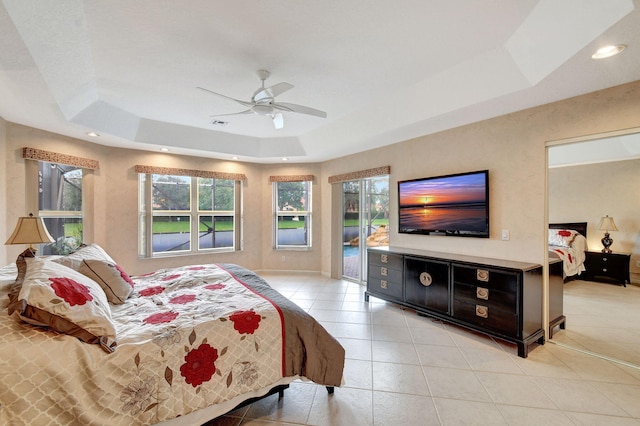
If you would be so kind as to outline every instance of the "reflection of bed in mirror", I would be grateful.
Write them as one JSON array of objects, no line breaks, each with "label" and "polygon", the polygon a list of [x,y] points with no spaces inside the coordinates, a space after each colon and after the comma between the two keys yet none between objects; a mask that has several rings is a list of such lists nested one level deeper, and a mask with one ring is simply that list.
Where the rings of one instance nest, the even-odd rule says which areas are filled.
[{"label": "reflection of bed in mirror", "polygon": [[587,222],[569,222],[565,223],[555,223],[549,224],[548,240],[549,252],[549,339],[553,338],[553,331],[556,326],[564,330],[566,326],[566,318],[563,311],[563,283],[575,279],[585,270],[584,263],[587,247],[586,242]]},{"label": "reflection of bed in mirror", "polygon": [[585,269],[584,262],[586,257],[587,245],[586,237],[587,233],[587,222],[568,222],[564,223],[553,223],[549,224],[548,239],[550,258],[560,258],[563,262],[563,278],[564,282],[570,281],[578,278]]}]

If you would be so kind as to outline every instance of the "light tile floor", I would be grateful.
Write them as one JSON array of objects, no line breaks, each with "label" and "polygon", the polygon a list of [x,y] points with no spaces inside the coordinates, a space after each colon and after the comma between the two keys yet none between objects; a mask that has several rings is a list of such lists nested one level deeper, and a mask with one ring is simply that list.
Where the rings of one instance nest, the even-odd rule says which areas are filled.
[{"label": "light tile floor", "polygon": [[[301,381],[294,382],[280,401],[276,394],[210,423],[217,426],[235,425],[405,425],[640,425],[640,367],[615,362],[569,348],[564,345],[586,349],[595,342],[597,334],[616,334],[617,326],[625,325],[640,312],[640,286],[621,287],[577,281],[565,285],[565,312],[568,318],[566,330],[556,330],[553,341],[532,349],[527,359],[519,358],[514,345],[418,315],[414,312],[372,297],[368,303],[364,301],[364,287],[355,283],[323,277],[319,275],[262,273],[263,277],[275,288],[312,314],[346,348],[345,384],[330,397],[324,387]],[[635,321],[636,328],[626,327],[620,334],[629,343],[625,347],[616,336],[616,348],[637,354],[640,350],[640,321]],[[588,305],[594,298],[598,301],[595,308]],[[588,327],[595,324],[598,330],[592,333]],[[620,309],[620,302],[629,309]]]}]

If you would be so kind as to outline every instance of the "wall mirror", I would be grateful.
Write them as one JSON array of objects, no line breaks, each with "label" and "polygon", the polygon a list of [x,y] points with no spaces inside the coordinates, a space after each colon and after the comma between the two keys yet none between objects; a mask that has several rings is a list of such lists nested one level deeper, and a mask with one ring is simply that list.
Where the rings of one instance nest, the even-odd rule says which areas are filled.
[{"label": "wall mirror", "polygon": [[[640,260],[640,127],[605,134],[547,142],[548,171],[548,223],[587,222],[586,246],[589,252],[601,253],[603,246],[601,242],[605,231],[597,229],[601,218],[608,215],[614,219],[618,231],[611,231],[610,236],[614,241],[610,249],[614,252],[631,254],[629,265],[632,280],[635,272],[635,284],[620,285],[607,282],[583,280],[584,274],[564,284],[564,314],[567,318],[565,330],[554,330],[552,341],[583,352],[613,360],[640,369],[640,285],[637,281],[640,267],[636,266]],[[557,247],[549,245],[550,254]]]}]

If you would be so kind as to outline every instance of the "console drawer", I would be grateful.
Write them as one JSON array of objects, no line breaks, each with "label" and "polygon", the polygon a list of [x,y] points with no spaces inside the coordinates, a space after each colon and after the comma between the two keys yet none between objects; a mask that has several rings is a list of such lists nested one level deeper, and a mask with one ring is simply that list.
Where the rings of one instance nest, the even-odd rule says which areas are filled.
[{"label": "console drawer", "polygon": [[371,265],[370,263],[368,271],[369,277],[379,279],[401,283],[402,281],[402,270],[394,269],[389,268],[385,266]]},{"label": "console drawer", "polygon": [[374,277],[370,275],[367,280],[367,290],[373,294],[377,294],[383,297],[388,297],[394,299],[402,300],[403,292],[402,281],[393,281],[383,278],[378,277]]},{"label": "console drawer", "polygon": [[369,252],[368,257],[369,264],[373,264],[375,265],[382,266],[393,269],[401,270],[403,267],[403,256],[391,253],[387,253]]},{"label": "console drawer", "polygon": [[518,317],[511,312],[507,312],[486,304],[478,303],[471,303],[465,300],[454,299],[453,316],[457,319],[488,329],[513,337],[518,337]]},{"label": "console drawer", "polygon": [[518,275],[514,273],[487,268],[458,265],[453,265],[453,279],[455,283],[461,283],[508,292],[516,293],[518,288]]},{"label": "console drawer", "polygon": [[516,292],[506,292],[487,287],[470,285],[456,282],[454,285],[454,298],[459,299],[464,299],[469,303],[476,303],[481,305],[485,305],[496,308],[515,314],[517,313],[517,307]]}]

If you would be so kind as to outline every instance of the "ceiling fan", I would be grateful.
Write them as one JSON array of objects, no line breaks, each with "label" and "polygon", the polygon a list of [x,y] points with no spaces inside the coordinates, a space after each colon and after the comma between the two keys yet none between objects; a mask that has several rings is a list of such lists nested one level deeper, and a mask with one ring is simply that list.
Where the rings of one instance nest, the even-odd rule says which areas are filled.
[{"label": "ceiling fan", "polygon": [[231,116],[229,115],[253,114],[271,117],[276,129],[282,129],[284,126],[284,121],[283,112],[293,112],[327,118],[326,112],[305,106],[290,103],[276,102],[275,97],[295,87],[287,82],[282,82],[269,87],[265,87],[265,80],[270,76],[270,72],[265,70],[258,70],[257,74],[262,83],[260,88],[255,91],[250,101],[245,101],[233,98],[210,90],[202,87],[196,87],[199,89],[236,102],[248,108],[247,110],[235,113],[214,115],[211,117]]}]

